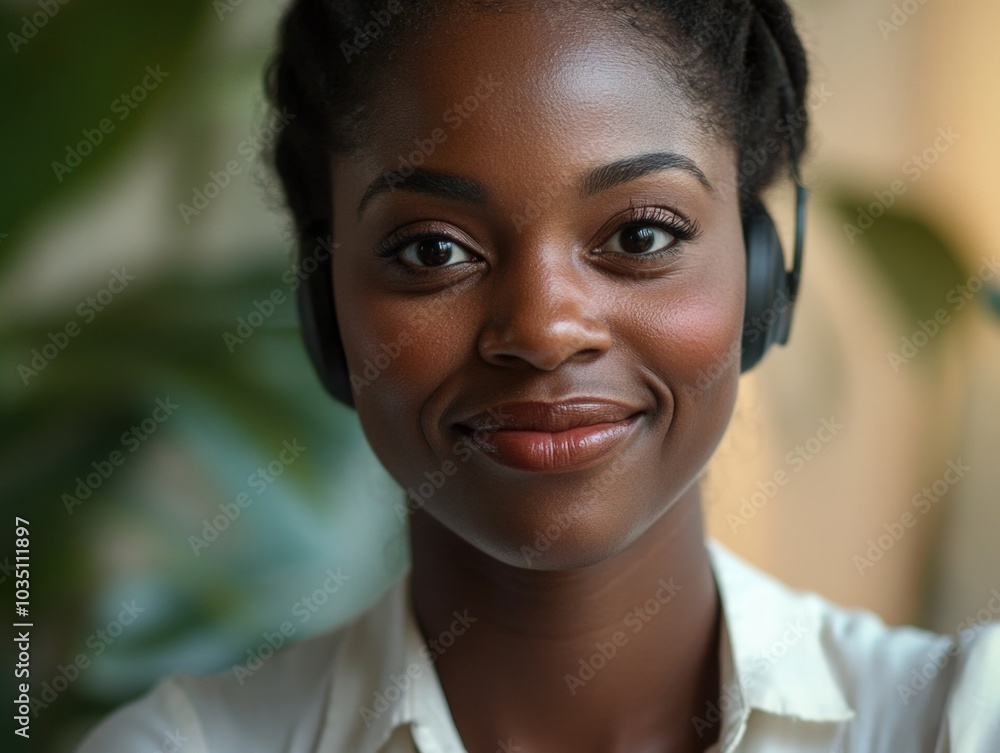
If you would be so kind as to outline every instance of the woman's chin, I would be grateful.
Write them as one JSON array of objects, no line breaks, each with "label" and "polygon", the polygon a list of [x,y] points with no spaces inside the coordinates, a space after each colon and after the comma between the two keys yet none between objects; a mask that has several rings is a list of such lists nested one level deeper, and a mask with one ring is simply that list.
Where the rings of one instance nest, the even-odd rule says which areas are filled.
[{"label": "woman's chin", "polygon": [[611,559],[626,550],[658,517],[655,510],[611,510],[596,506],[589,508],[581,507],[515,516],[476,517],[476,525],[441,521],[443,525],[481,553],[508,566],[529,570],[556,571],[584,568]]}]

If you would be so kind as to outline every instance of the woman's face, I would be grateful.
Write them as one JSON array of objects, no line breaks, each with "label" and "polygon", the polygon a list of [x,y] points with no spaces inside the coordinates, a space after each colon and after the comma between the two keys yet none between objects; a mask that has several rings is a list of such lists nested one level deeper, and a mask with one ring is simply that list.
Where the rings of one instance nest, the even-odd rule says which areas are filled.
[{"label": "woman's face", "polygon": [[[745,290],[745,266],[732,147],[707,135],[678,85],[635,47],[634,32],[603,17],[551,9],[459,16],[446,11],[430,30],[407,43],[379,86],[362,151],[334,161],[335,301],[360,421],[377,457],[409,495],[407,514],[418,508],[479,550],[508,564],[540,570],[589,565],[622,551],[689,489],[722,437],[735,401]],[[360,54],[384,54],[376,45]]]}]

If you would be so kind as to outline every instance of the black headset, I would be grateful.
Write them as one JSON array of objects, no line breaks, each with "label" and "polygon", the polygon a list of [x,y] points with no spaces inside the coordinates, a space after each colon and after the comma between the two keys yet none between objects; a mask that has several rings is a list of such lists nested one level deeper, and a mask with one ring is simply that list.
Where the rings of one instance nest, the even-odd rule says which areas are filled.
[{"label": "black headset", "polygon": [[[786,270],[782,248],[773,220],[762,205],[757,204],[744,216],[743,225],[747,265],[746,272],[747,289],[741,357],[741,373],[755,367],[773,343],[785,344],[789,337],[793,309],[798,293],[802,263],[807,191],[799,178],[797,167],[799,154],[790,134],[789,143],[791,171],[796,187],[796,222],[792,270]],[[304,343],[322,384],[331,396],[350,407],[354,407],[352,386],[338,326],[334,302],[332,275],[332,239],[307,251],[305,243],[300,243],[300,278],[304,278],[298,289],[297,303]],[[765,32],[777,50],[777,57],[785,79],[781,87],[787,113],[792,113],[795,102],[791,80],[783,54],[765,21]],[[330,235],[331,227],[328,221],[320,221],[304,231],[302,238],[312,243]],[[317,253],[325,248],[326,254]]]},{"label": "black headset", "polygon": [[[798,165],[800,155],[793,135],[789,132],[788,143],[790,168],[796,191],[796,220],[792,269],[786,272],[782,248],[773,220],[763,206],[757,203],[749,209],[743,220],[743,229],[747,261],[746,278],[747,288],[741,356],[741,372],[746,372],[758,363],[772,344],[786,344],[789,336],[794,304],[797,299],[801,275],[805,226],[806,205],[808,193],[799,176]],[[781,70],[782,80],[779,86],[786,117],[795,110],[794,88],[784,53],[765,19],[759,16],[763,29]]]},{"label": "black headset", "polygon": [[797,157],[792,153],[792,167],[796,188],[796,222],[792,270],[786,272],[781,244],[773,221],[768,212],[759,204],[751,208],[743,223],[747,265],[746,274],[747,288],[741,358],[741,372],[746,372],[758,363],[772,344],[786,344],[789,336],[794,304],[797,297],[801,272],[805,226],[805,213],[808,191],[799,180],[794,161]]}]

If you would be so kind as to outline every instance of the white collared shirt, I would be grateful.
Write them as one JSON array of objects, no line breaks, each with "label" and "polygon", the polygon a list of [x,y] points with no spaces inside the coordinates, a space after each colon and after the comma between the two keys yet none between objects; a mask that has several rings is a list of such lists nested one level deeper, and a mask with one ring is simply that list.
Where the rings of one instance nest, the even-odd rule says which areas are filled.
[{"label": "white collared shirt", "polygon": [[[889,628],[868,611],[843,609],[810,592],[792,590],[710,539],[706,540],[724,614],[720,656],[722,695],[693,725],[700,729],[722,717],[722,731],[713,753],[1000,753],[1000,623],[992,623],[953,637],[909,627]],[[428,649],[417,625],[410,600],[409,571],[368,610],[344,626],[277,651],[249,676],[180,674],[167,679],[99,724],[77,751],[85,753],[465,753],[433,664],[441,648]]]}]

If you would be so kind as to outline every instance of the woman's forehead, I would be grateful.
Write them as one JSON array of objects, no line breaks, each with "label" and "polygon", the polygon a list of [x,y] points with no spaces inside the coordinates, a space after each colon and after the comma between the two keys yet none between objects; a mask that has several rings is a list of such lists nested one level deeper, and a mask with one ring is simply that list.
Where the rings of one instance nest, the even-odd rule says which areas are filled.
[{"label": "woman's forehead", "polygon": [[441,116],[453,103],[481,94],[480,77],[504,83],[490,94],[506,112],[518,117],[561,116],[566,111],[590,110],[596,112],[613,107],[636,107],[651,99],[671,106],[671,110],[692,109],[675,80],[642,51],[641,35],[618,24],[612,16],[591,11],[572,16],[538,8],[503,14],[483,13],[468,17],[438,16],[430,26],[404,37],[396,54],[378,80],[373,93],[380,109],[393,108],[398,113],[424,110],[429,117]]},{"label": "woman's forehead", "polygon": [[398,54],[379,77],[358,155],[369,168],[380,171],[396,169],[400,156],[405,161],[422,146],[420,160],[444,169],[465,165],[487,174],[502,169],[522,173],[535,167],[550,171],[554,162],[566,166],[608,162],[639,154],[667,151],[685,155],[722,183],[732,158],[705,131],[682,87],[635,42],[636,32],[624,28],[611,17],[590,13],[577,16],[534,10],[501,14],[485,13],[461,19],[443,14],[430,26],[406,40]]}]

